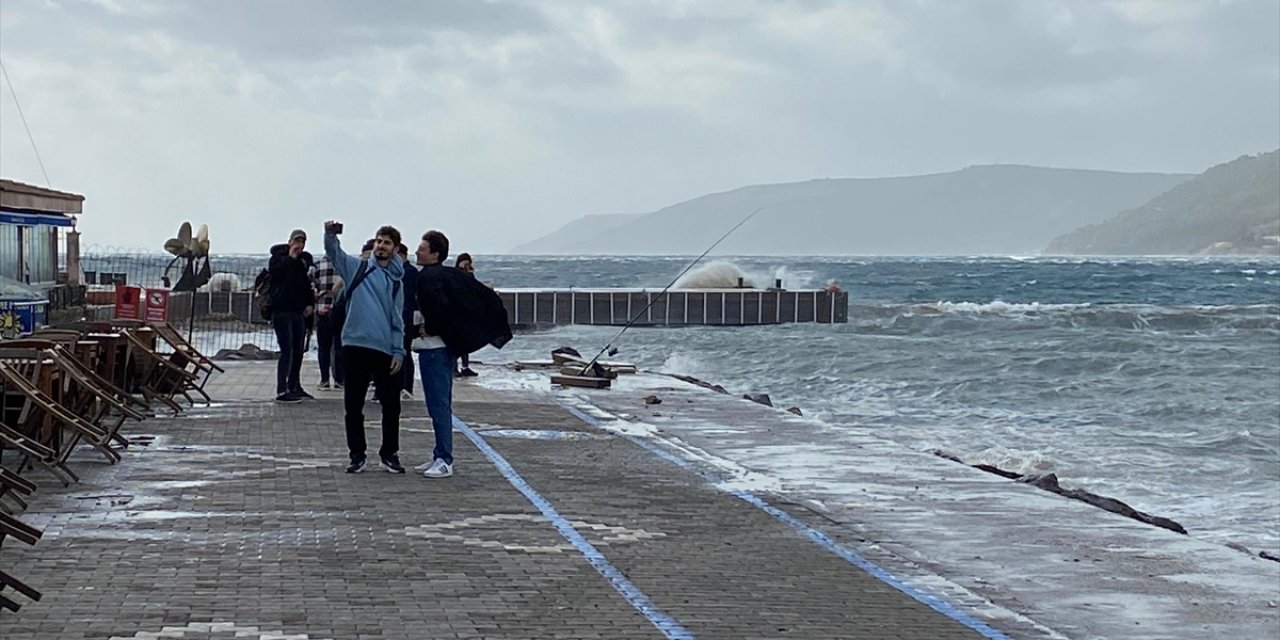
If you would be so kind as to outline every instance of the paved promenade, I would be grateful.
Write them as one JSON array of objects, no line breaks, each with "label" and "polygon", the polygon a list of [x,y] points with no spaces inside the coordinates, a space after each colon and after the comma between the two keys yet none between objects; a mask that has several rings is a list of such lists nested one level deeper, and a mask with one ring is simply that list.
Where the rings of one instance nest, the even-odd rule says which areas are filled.
[{"label": "paved promenade", "polygon": [[[150,445],[135,447],[114,467],[85,454],[75,467],[84,481],[65,489],[44,478],[24,519],[46,531],[37,546],[4,545],[4,560],[46,596],[15,614],[0,613],[0,635],[6,640],[60,638],[249,638],[282,640],[404,638],[802,638],[930,639],[1036,636],[1033,630],[1009,626],[997,631],[942,602],[908,595],[846,559],[820,529],[831,522],[785,501],[752,504],[627,439],[592,426],[544,396],[458,384],[457,476],[443,480],[387,474],[374,465],[362,475],[346,475],[339,395],[295,406],[271,403],[275,363],[236,363],[211,386],[217,405],[131,427],[130,435],[154,435]],[[401,455],[406,467],[422,462],[433,441],[424,408],[418,402],[406,403]],[[371,449],[379,443],[378,406],[370,402],[367,417]]]}]

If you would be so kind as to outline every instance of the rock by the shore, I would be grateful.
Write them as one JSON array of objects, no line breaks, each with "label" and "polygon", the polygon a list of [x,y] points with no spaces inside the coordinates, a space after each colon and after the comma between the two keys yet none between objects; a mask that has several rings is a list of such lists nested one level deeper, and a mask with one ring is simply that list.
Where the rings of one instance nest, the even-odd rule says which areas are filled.
[{"label": "rock by the shore", "polygon": [[662,403],[661,399],[655,395],[648,395],[643,400],[646,405],[656,405]]},{"label": "rock by the shore", "polygon": [[[1139,511],[1119,500],[1080,489],[1066,489],[1060,486],[1056,474],[1034,475],[1026,476],[990,465],[980,464],[971,466],[1002,477],[1031,485],[1036,487],[1065,497],[1082,501],[1102,509],[1116,513],[1155,526],[1186,535],[1188,533],[1182,525],[1171,519]],[[943,451],[934,449],[933,454],[959,463],[966,464],[958,458]]]},{"label": "rock by the shore", "polygon": [[755,394],[744,394],[742,398],[748,400],[767,406],[772,407],[773,405],[768,394],[760,393]]},{"label": "rock by the shore", "polygon": [[560,354],[580,358],[582,357],[580,352],[573,348],[568,346],[562,346],[552,350],[552,355]]},{"label": "rock by the shore", "polygon": [[800,416],[804,416],[800,408],[795,406],[793,406],[786,409],[786,411],[795,415]]},{"label": "rock by the shore", "polygon": [[1173,520],[1139,511],[1119,500],[1080,489],[1065,489],[1060,486],[1056,474],[1020,477],[1017,481],[1026,483],[1062,496],[1082,501],[1102,509],[1128,517],[1139,521],[1183,534],[1187,534],[1185,528]]},{"label": "rock by the shore", "polygon": [[220,349],[211,359],[216,360],[248,361],[256,360],[275,360],[279,358],[278,352],[261,349],[255,345],[246,343],[237,349]]}]

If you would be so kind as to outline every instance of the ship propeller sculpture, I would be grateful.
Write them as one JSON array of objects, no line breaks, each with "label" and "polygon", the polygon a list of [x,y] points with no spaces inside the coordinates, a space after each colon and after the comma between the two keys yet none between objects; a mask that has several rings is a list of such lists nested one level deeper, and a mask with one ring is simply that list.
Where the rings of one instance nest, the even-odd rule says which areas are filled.
[{"label": "ship propeller sculpture", "polygon": [[[169,275],[171,270],[181,261],[183,262],[182,273],[176,284],[172,285],[171,290],[175,292],[192,292],[209,282],[213,274],[209,260],[209,242],[207,225],[202,224],[193,236],[190,222],[183,222],[178,231],[177,236],[166,241],[164,245],[165,250],[175,256],[165,270],[165,283],[171,282]],[[196,264],[203,260],[198,271]]]}]

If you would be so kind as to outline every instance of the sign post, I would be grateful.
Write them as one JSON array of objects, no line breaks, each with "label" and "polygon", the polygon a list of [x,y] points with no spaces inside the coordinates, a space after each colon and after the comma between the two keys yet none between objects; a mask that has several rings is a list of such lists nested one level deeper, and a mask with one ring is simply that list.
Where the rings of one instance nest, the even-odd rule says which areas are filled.
[{"label": "sign post", "polygon": [[168,311],[170,292],[165,289],[152,289],[148,288],[146,292],[145,321],[150,324],[165,324],[168,320]]}]

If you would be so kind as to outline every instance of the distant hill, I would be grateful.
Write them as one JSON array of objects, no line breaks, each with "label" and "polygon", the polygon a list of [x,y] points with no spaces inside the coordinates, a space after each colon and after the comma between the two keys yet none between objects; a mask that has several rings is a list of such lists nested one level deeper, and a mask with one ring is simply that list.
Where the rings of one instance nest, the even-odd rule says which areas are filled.
[{"label": "distant hill", "polygon": [[1123,211],[1103,222],[1089,225],[1054,239],[1044,252],[1051,254],[1103,255],[1237,255],[1280,254],[1280,150],[1254,156],[1245,156],[1217,166],[1138,207]]},{"label": "distant hill", "polygon": [[[586,247],[597,236],[606,235],[610,230],[641,217],[646,214],[593,214],[576,219],[557,229],[543,238],[517,246],[510,253],[536,255],[543,254],[572,253],[574,247]],[[554,247],[545,246],[552,239],[554,239]]]},{"label": "distant hill", "polygon": [[1052,238],[1084,225],[1100,222],[1120,210],[1135,207],[1192,176],[1177,174],[1129,173],[1006,165],[973,166],[956,172],[907,177],[860,179],[824,179],[795,183],[751,186],[699,197],[651,213],[620,216],[588,216],[570,223],[548,235],[515,248],[515,253],[554,254],[698,254],[757,207],[766,208],[716,249],[721,254],[796,255],[968,255],[979,254],[1028,255],[1038,253]]}]

